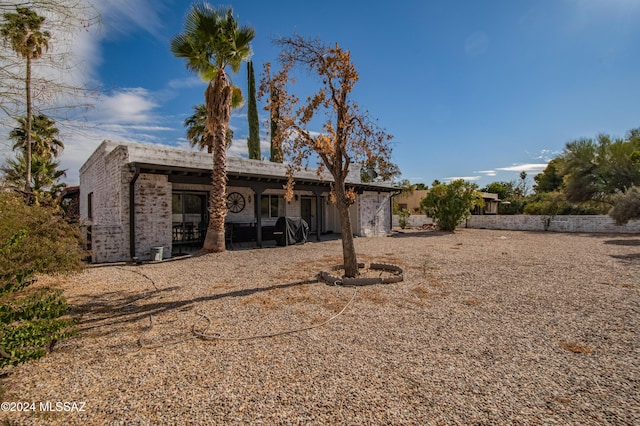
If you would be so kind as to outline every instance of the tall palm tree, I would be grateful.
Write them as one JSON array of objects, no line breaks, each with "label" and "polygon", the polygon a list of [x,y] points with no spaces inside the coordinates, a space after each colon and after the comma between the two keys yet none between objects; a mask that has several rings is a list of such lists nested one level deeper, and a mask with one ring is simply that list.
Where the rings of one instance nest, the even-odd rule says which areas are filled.
[{"label": "tall palm tree", "polygon": [[20,56],[25,59],[26,65],[25,85],[26,97],[26,132],[25,136],[26,152],[25,156],[26,166],[25,191],[28,200],[31,189],[31,131],[32,111],[31,88],[31,75],[32,61],[41,57],[44,52],[48,49],[50,36],[50,32],[41,30],[41,26],[45,19],[30,9],[23,7],[16,7],[16,13],[7,13],[3,14],[4,21],[0,26],[0,33],[5,40],[8,41],[14,51]]},{"label": "tall palm tree", "polygon": [[242,61],[246,61],[251,55],[250,43],[255,35],[254,29],[246,26],[240,28],[231,8],[218,10],[205,2],[195,4],[186,16],[184,32],[174,37],[171,42],[171,51],[177,57],[186,59],[186,68],[196,73],[209,83],[205,92],[205,102],[207,114],[206,126],[212,136],[213,156],[212,186],[209,209],[210,217],[209,224],[203,247],[203,251],[220,252],[225,250],[224,222],[227,213],[226,198],[226,160],[225,137],[229,126],[234,89],[225,69],[229,66],[234,73],[239,72]]},{"label": "tall palm tree", "polygon": [[[43,114],[39,114],[32,117],[31,132],[31,139],[32,155],[50,156],[57,158],[61,153],[64,148],[63,142],[58,138],[59,134],[59,129],[55,126],[56,122]],[[18,119],[19,127],[14,128],[9,134],[9,137],[15,141],[13,148],[14,151],[19,149],[26,153],[27,147],[27,117],[22,117]]]},{"label": "tall palm tree", "polygon": [[[185,119],[184,125],[187,129],[187,137],[192,147],[196,147],[200,150],[207,148],[208,153],[213,153],[213,145],[212,136],[209,131],[206,124],[207,116],[206,106],[204,104],[200,104],[193,106],[194,113]],[[227,150],[231,146],[234,132],[231,128],[228,128],[225,137],[225,142]],[[240,105],[237,102],[232,104],[233,109],[234,108]],[[240,96],[239,102],[243,101]]]}]

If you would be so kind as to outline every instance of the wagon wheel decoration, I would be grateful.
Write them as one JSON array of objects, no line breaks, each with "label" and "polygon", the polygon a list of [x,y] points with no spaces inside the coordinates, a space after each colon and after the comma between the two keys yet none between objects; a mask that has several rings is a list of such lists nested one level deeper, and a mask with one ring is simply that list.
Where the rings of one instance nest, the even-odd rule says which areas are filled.
[{"label": "wagon wheel decoration", "polygon": [[228,209],[233,213],[239,213],[244,209],[245,205],[245,200],[242,194],[235,192],[231,192],[227,197],[227,202],[226,204]]}]

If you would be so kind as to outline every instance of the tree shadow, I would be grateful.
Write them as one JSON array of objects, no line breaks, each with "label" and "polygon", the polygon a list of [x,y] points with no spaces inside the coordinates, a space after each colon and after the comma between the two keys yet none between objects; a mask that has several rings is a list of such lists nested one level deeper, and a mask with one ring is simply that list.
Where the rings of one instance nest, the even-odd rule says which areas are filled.
[{"label": "tree shadow", "polygon": [[624,262],[628,262],[632,263],[640,261],[640,253],[631,253],[633,254],[617,255],[609,255],[613,258]]},{"label": "tree shadow", "polygon": [[610,240],[604,241],[604,244],[614,245],[627,246],[640,246],[640,239],[613,239],[615,240]]},{"label": "tree shadow", "polygon": [[390,238],[399,238],[420,237],[434,237],[453,234],[453,232],[427,230],[423,231],[394,231]]},{"label": "tree shadow", "polygon": [[[258,293],[310,284],[319,283],[318,278],[295,282],[233,291],[188,299],[149,303],[138,303],[161,295],[166,292],[178,290],[182,287],[172,287],[164,289],[142,292],[123,299],[120,292],[111,292],[98,295],[80,295],[79,298],[86,298],[86,301],[72,304],[72,315],[81,317],[78,323],[81,333],[92,329],[123,324],[140,320],[151,315],[156,315],[175,310],[189,310],[194,303],[212,301],[227,298],[244,297]],[[97,299],[111,295],[120,296],[115,300]]]}]

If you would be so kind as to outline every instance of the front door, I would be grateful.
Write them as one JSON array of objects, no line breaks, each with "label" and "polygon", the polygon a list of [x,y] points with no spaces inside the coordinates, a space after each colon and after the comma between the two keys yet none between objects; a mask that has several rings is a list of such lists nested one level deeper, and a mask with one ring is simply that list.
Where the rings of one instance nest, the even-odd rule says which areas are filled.
[{"label": "front door", "polygon": [[310,233],[314,233],[317,232],[316,219],[316,208],[315,197],[301,197],[301,218],[306,221],[309,226]]}]

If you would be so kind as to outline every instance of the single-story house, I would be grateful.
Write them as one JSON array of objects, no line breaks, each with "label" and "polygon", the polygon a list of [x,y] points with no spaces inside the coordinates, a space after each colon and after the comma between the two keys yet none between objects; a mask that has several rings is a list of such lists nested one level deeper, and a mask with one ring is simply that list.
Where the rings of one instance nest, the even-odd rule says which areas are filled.
[{"label": "single-story house", "polygon": [[[407,209],[412,214],[421,214],[422,211],[420,205],[422,199],[427,196],[429,190],[414,190],[413,193],[398,195],[394,198],[400,210]],[[498,213],[498,207],[501,201],[496,193],[492,193],[482,192],[482,196],[484,200],[484,207],[475,206],[471,213],[474,215],[494,215]]]},{"label": "single-story house", "polygon": [[[208,204],[212,165],[212,155],[207,153],[187,151],[164,146],[108,141],[104,141],[80,168],[80,221],[85,228],[92,261],[98,263],[150,258],[156,249],[162,246],[165,258],[177,253],[187,246],[193,249],[201,247],[208,223]],[[273,227],[279,217],[302,218],[309,224],[311,238],[321,239],[321,235],[340,231],[339,215],[335,206],[329,200],[331,177],[327,172],[319,176],[316,170],[302,170],[295,175],[294,199],[285,201],[283,185],[287,182],[286,164],[232,157],[227,157],[227,235],[238,241],[248,241],[262,248],[263,241],[273,239]],[[352,228],[354,235],[366,237],[389,235],[392,224],[392,197],[398,190],[389,183],[382,182],[364,183],[360,180],[360,168],[353,164],[346,181],[358,194],[355,204],[351,208]]]}]

